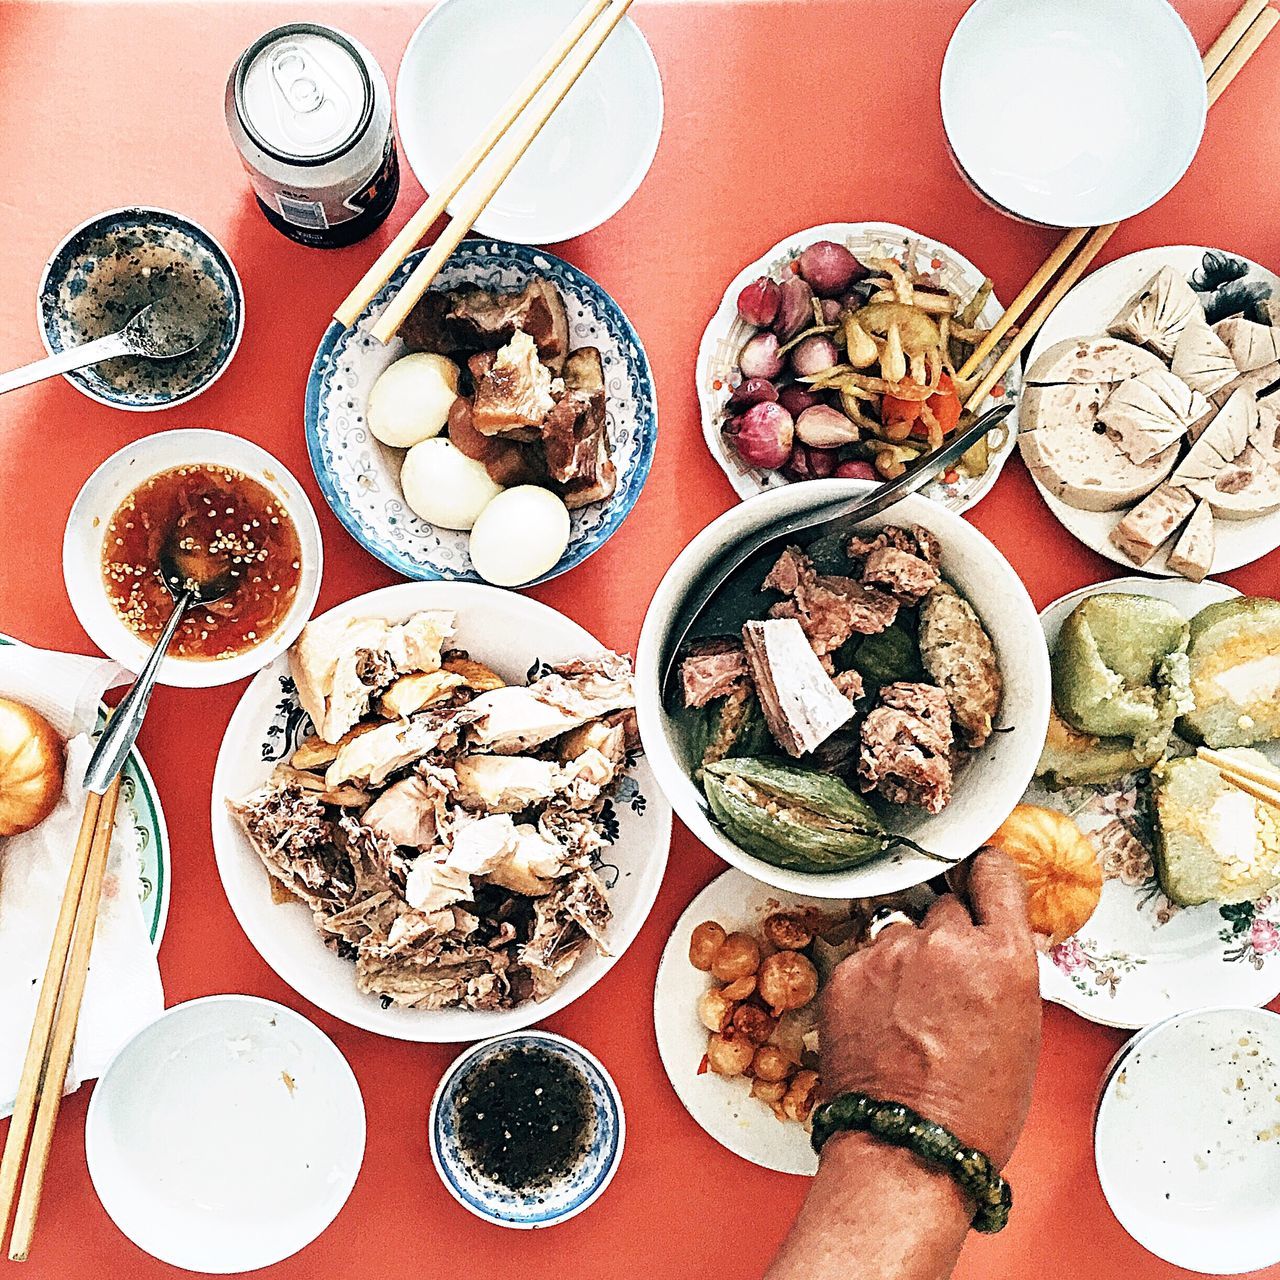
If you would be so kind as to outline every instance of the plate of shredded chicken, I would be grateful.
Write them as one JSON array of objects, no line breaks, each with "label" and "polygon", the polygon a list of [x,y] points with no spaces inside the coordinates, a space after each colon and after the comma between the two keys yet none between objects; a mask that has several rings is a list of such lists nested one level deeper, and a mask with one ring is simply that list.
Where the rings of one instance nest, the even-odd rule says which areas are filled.
[{"label": "plate of shredded chicken", "polygon": [[474,1040],[528,1026],[570,1003],[594,984],[634,939],[653,905],[666,863],[672,815],[639,751],[631,663],[559,613],[533,600],[475,584],[427,583],[398,585],[357,598],[310,622],[290,651],[259,673],[244,695],[222,743],[213,787],[212,826],[219,871],[232,908],[257,951],[294,990],[337,1018],[390,1037],[420,1041]]}]

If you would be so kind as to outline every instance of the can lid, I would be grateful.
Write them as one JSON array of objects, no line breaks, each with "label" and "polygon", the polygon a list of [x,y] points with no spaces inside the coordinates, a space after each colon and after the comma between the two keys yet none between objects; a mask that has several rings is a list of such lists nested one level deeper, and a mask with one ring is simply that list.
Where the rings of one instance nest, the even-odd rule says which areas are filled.
[{"label": "can lid", "polygon": [[276,28],[260,38],[242,55],[235,74],[235,103],[244,128],[257,145],[280,160],[312,164],[324,163],[348,150],[364,132],[372,115],[374,90],[361,53],[341,33],[314,24],[300,23]]}]

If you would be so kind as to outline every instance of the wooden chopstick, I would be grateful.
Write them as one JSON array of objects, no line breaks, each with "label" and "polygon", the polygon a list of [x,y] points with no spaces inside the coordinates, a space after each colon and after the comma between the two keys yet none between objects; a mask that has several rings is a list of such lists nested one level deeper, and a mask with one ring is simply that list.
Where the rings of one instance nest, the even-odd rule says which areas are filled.
[{"label": "wooden chopstick", "polygon": [[1113,223],[1092,230],[1077,255],[1058,278],[981,380],[966,402],[966,409],[975,412],[1025,348],[1032,341],[1047,318],[1070,289],[1076,284],[1118,227],[1120,223]]},{"label": "wooden chopstick", "polygon": [[1222,93],[1253,55],[1280,20],[1280,13],[1269,7],[1265,7],[1243,34],[1238,42],[1211,76],[1208,85],[1208,100],[1211,107],[1218,99]]},{"label": "wooden chopstick", "polygon": [[14,1261],[25,1261],[28,1257],[83,996],[114,825],[121,780],[119,773],[103,796],[88,792],[85,810],[42,987],[3,1160],[4,1177],[0,1185],[0,1240],[7,1226],[19,1167],[25,1150],[26,1159],[8,1256]]},{"label": "wooden chopstick", "polygon": [[0,1165],[0,1241],[8,1226],[44,1068],[49,1033],[55,1013],[73,933],[91,848],[95,836],[102,796],[91,791],[86,797],[85,809],[70,868],[37,1003],[30,1039],[20,1078],[15,1106]]},{"label": "wooden chopstick", "polygon": [[388,343],[459,244],[617,26],[622,22],[633,0],[615,0],[615,7],[596,32],[584,38],[549,81],[550,98],[531,120],[521,122],[492,174],[454,218],[386,307],[370,331],[379,342]]},{"label": "wooden chopstick", "polygon": [[614,0],[589,0],[575,20],[506,102],[481,136],[385,249],[334,313],[335,318],[345,327],[353,325],[374,297],[427,232],[556,70],[564,61],[585,33]]},{"label": "wooden chopstick", "polygon": [[990,353],[1089,233],[1090,228],[1073,228],[1067,232],[1018,295],[1000,317],[992,329],[963,364],[957,375],[962,381],[972,377]]},{"label": "wooden chopstick", "polygon": [[1212,44],[1202,59],[1206,80],[1211,78],[1257,18],[1268,6],[1269,0],[1246,0]]},{"label": "wooden chopstick", "polygon": [[[962,366],[957,375],[961,380],[970,378],[1064,264],[1072,260],[984,376],[966,401],[966,410],[976,413],[989,394],[1038,332],[1047,317],[1080,278],[1117,229],[1119,222],[1100,227],[1069,229],[989,333]],[[1203,57],[1209,105],[1213,105],[1280,20],[1280,13],[1269,7],[1268,0],[1246,0]]]},{"label": "wooden chopstick", "polygon": [[1280,808],[1280,771],[1270,766],[1260,767],[1202,746],[1197,751],[1198,756],[1216,767],[1221,777],[1247,794],[1267,804]]}]

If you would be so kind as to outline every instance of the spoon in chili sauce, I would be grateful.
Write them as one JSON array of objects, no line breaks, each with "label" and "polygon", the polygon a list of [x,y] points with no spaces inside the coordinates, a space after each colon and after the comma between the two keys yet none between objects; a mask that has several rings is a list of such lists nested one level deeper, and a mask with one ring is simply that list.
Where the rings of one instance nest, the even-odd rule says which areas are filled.
[{"label": "spoon in chili sauce", "polygon": [[203,344],[205,335],[199,324],[192,321],[179,301],[163,298],[142,308],[118,331],[55,353],[45,358],[0,375],[0,394],[58,375],[122,356],[138,356],[150,359],[169,360],[190,354]]},{"label": "spoon in chili sauce", "polygon": [[142,670],[117,706],[95,748],[86,771],[84,786],[90,791],[104,793],[123,766],[141,728],[160,666],[183,616],[194,607],[207,606],[228,596],[239,583],[228,560],[191,539],[186,532],[186,520],[180,520],[161,547],[159,558],[160,577],[176,604]]}]

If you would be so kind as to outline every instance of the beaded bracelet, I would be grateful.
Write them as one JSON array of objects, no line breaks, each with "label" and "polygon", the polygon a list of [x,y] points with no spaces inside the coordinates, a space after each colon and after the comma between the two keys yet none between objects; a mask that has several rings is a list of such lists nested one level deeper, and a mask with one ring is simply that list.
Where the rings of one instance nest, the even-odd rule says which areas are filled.
[{"label": "beaded bracelet", "polygon": [[948,1173],[977,1204],[971,1226],[979,1232],[992,1234],[1006,1226],[1012,1202],[1012,1189],[983,1152],[964,1147],[950,1131],[900,1103],[880,1100],[850,1091],[837,1096],[813,1111],[811,1145],[819,1154],[829,1138],[839,1131],[864,1131],[889,1144],[910,1150],[914,1155]]}]

